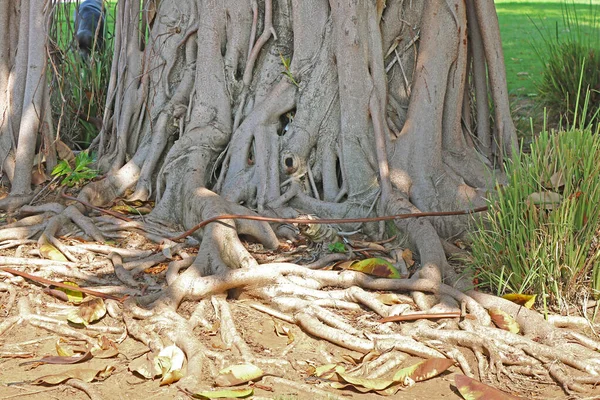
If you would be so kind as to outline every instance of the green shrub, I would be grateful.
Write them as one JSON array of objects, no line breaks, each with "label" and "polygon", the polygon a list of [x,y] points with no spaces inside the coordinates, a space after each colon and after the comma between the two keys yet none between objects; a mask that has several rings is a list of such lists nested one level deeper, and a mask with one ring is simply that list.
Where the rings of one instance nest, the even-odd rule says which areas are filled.
[{"label": "green shrub", "polygon": [[479,284],[500,295],[506,293],[540,294],[544,304],[544,309],[562,307],[573,302],[582,294],[600,298],[600,162],[600,135],[594,134],[589,130],[573,130],[553,134],[543,133],[532,142],[530,154],[517,153],[507,166],[508,185],[498,188],[493,198],[489,199],[489,213],[475,219],[476,229],[472,236],[472,257],[468,263]]},{"label": "green shrub", "polygon": [[62,177],[61,185],[65,185],[71,187],[76,185],[80,185],[98,176],[98,171],[90,168],[88,166],[94,162],[94,158],[90,156],[87,151],[82,151],[78,153],[73,162],[74,168],[72,168],[68,161],[62,160],[55,166],[51,174],[55,177]]},{"label": "green shrub", "polygon": [[[578,125],[582,122],[590,123],[598,112],[600,107],[600,5],[590,2],[588,12],[579,14],[574,4],[564,1],[562,5],[563,15],[563,25],[556,24],[553,35],[544,34],[542,29],[538,28],[542,38],[542,44],[535,49],[543,64],[541,77],[537,83],[537,87],[542,104],[547,108],[552,118],[560,118],[567,127]],[[590,96],[588,106],[584,113],[585,95],[589,91]],[[578,115],[580,120],[575,122]]]}]

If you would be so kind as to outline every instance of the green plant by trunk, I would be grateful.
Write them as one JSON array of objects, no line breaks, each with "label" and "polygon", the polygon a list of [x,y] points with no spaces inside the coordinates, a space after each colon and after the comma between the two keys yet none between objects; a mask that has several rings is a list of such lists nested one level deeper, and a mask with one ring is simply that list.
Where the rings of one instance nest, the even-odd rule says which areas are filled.
[{"label": "green plant by trunk", "polygon": [[74,168],[65,160],[61,160],[52,171],[52,176],[57,177],[64,177],[61,182],[61,184],[71,187],[75,185],[80,185],[98,176],[98,171],[88,167],[88,165],[94,162],[93,158],[89,155],[87,151],[83,151],[78,153],[74,161]]},{"label": "green plant by trunk", "polygon": [[473,257],[469,263],[480,284],[498,294],[511,292],[518,293],[539,294],[543,300],[545,309],[560,307],[572,302],[580,295],[590,295],[596,298],[600,297],[600,206],[600,136],[589,130],[573,130],[553,134],[544,132],[532,142],[530,155],[517,152],[507,167],[508,185],[497,188],[496,196],[489,201],[489,212],[487,216],[476,219],[476,232],[472,235]]},{"label": "green plant by trunk", "polygon": [[68,2],[60,3],[55,7],[49,30],[49,39],[52,50],[50,55],[51,67],[47,71],[51,76],[51,100],[53,120],[60,122],[58,128],[61,139],[72,148],[87,148],[99,132],[104,111],[112,58],[113,54],[113,37],[116,2],[109,1],[104,3],[106,12],[105,16],[104,49],[94,49],[89,60],[84,61],[77,52],[77,45],[74,40],[74,26],[73,13],[78,4]]}]

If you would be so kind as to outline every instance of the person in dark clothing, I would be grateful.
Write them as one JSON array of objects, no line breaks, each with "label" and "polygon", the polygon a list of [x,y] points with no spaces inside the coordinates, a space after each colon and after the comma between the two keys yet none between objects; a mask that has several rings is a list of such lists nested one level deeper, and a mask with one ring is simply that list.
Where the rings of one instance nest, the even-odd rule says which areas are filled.
[{"label": "person in dark clothing", "polygon": [[102,0],[84,0],[75,11],[75,38],[78,44],[79,52],[83,59],[87,61],[94,48],[96,52],[103,48],[104,35],[104,10]]}]

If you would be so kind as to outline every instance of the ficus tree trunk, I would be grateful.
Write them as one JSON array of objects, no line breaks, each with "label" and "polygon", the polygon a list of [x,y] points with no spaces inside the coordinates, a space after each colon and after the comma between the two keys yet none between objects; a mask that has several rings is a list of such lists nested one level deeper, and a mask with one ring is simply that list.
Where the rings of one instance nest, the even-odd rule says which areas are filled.
[{"label": "ficus tree trunk", "polygon": [[[482,205],[494,171],[516,147],[515,129],[510,114],[499,28],[493,0],[358,0],[177,0],[118,0],[114,52],[102,131],[92,145],[98,152],[98,165],[108,176],[83,188],[79,199],[104,207],[120,196],[157,202],[150,218],[190,228],[201,221],[223,214],[258,214],[282,217],[312,214],[322,218],[346,218],[467,209]],[[565,380],[566,373],[547,366],[555,331],[539,315],[502,300],[462,288],[447,260],[441,238],[465,232],[466,217],[395,220],[395,226],[417,253],[421,268],[410,280],[371,279],[354,272],[316,271],[291,264],[258,264],[241,242],[238,235],[250,235],[269,248],[276,248],[287,227],[239,219],[206,225],[201,234],[199,254],[184,272],[168,273],[165,290],[137,299],[151,311],[126,303],[127,314],[150,320],[147,329],[167,326],[169,338],[183,347],[190,362],[189,376],[201,377],[203,355],[198,343],[186,333],[200,320],[208,298],[241,286],[279,310],[276,315],[302,326],[309,333],[363,353],[385,348],[425,357],[447,356],[457,360],[465,373],[474,375],[474,369],[457,350],[447,351],[432,344],[435,339],[455,346],[472,347],[480,360],[478,374],[481,379],[515,358],[538,366],[568,389],[575,387]],[[31,192],[29,173],[35,151],[35,138],[47,135],[44,129],[46,49],[29,36],[43,34],[43,0],[0,3],[0,154],[13,199]],[[409,291],[422,311],[460,309],[462,303],[477,321],[449,324],[449,331],[422,325],[400,332],[386,328],[366,338],[354,327],[309,301],[320,298],[360,304],[385,317],[392,311],[364,289]],[[79,224],[92,238],[103,240],[102,232],[87,222],[82,205],[71,205],[44,225],[44,237],[54,236],[69,218]],[[485,308],[501,307],[521,323],[524,331],[544,344],[493,329]],[[225,336],[236,330],[226,301],[211,297]],[[183,300],[198,301],[196,316],[186,321],[176,313]],[[346,230],[360,229],[375,238],[384,234],[383,225],[340,224]],[[599,371],[598,363],[585,367],[572,353],[559,360],[575,369]],[[163,344],[154,336],[137,336],[155,351]],[[228,341],[247,359],[252,358],[248,348],[229,337]],[[140,323],[126,317],[129,332],[140,332]],[[526,353],[516,344],[523,342],[530,348]],[[485,354],[494,361],[488,364],[479,357]],[[331,292],[318,289],[340,287]]]}]

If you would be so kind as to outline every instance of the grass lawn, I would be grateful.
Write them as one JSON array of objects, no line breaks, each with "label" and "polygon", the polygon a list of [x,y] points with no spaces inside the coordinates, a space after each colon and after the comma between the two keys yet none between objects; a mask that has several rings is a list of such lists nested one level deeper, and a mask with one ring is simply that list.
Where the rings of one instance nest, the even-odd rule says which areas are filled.
[{"label": "grass lawn", "polygon": [[[497,10],[506,64],[509,94],[517,96],[532,96],[536,95],[535,80],[540,76],[542,64],[535,51],[535,47],[541,45],[542,41],[541,31],[547,37],[566,35],[568,31],[563,22],[563,9],[565,1],[561,0],[495,0]],[[574,9],[580,21],[590,21],[590,0],[566,0],[566,3],[570,9]],[[591,0],[593,6],[600,7],[600,0]],[[595,32],[600,36],[600,30]]]}]

